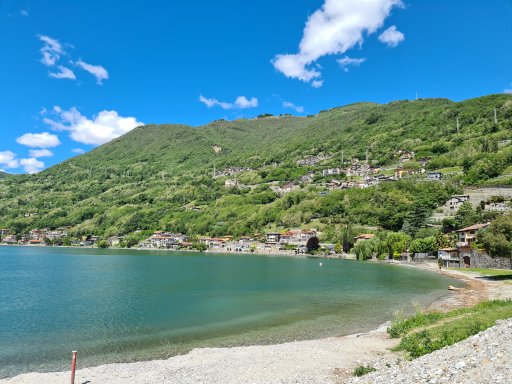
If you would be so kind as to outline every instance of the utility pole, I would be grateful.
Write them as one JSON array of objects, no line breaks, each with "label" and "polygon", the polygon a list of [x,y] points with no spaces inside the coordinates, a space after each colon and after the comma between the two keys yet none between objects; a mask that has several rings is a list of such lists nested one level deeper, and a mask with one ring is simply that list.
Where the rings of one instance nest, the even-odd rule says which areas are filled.
[{"label": "utility pole", "polygon": [[494,108],[494,123],[497,124],[498,124],[497,115],[497,110],[498,109]]},{"label": "utility pole", "polygon": [[366,148],[366,164],[368,165],[369,163],[369,159],[368,148]]},{"label": "utility pole", "polygon": [[341,153],[341,163],[343,166],[344,162],[344,150],[342,150]]},{"label": "utility pole", "polygon": [[457,125],[457,133],[459,133],[460,127],[459,118],[456,119]]}]

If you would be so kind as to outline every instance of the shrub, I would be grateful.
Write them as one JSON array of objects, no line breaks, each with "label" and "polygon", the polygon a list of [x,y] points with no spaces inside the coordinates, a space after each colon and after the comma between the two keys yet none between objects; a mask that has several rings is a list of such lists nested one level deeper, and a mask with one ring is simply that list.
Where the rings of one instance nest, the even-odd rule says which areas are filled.
[{"label": "shrub", "polygon": [[377,370],[373,367],[369,365],[362,365],[357,367],[356,367],[353,373],[353,375],[359,377],[375,371]]}]

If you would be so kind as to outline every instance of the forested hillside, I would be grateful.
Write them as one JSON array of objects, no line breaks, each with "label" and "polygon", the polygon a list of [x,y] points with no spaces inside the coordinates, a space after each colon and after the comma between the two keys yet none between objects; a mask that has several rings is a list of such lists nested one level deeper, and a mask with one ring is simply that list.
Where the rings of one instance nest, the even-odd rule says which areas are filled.
[{"label": "forested hillside", "polygon": [[[143,235],[157,229],[182,232],[191,235],[251,235],[280,226],[288,227],[315,226],[330,231],[339,224],[348,222],[396,230],[402,228],[404,221],[427,216],[437,205],[442,204],[463,185],[489,184],[512,185],[512,95],[487,96],[456,103],[446,99],[422,99],[415,101],[398,101],[387,104],[359,103],[332,109],[309,117],[269,116],[231,121],[220,120],[201,127],[178,125],[149,125],[138,128],[86,154],[73,158],[35,175],[8,176],[0,181],[0,226],[21,234],[33,228],[70,226],[72,235],[127,235],[141,229]],[[443,182],[433,183],[416,176],[363,189],[328,190],[327,184],[332,178],[322,176],[321,170],[331,167],[340,167],[354,159],[365,162],[368,153],[369,164],[391,174],[399,163],[399,151],[413,151],[416,159],[427,158],[426,169],[444,172]],[[287,182],[295,182],[297,188],[286,194],[276,193],[271,187],[281,186]],[[297,161],[320,155],[322,159],[314,164],[302,164]],[[423,166],[413,160],[401,166],[416,170]],[[304,183],[300,177],[317,172],[310,183]],[[226,179],[236,179],[234,187],[225,187]],[[349,180],[348,176],[339,174],[338,179]],[[228,168],[238,168],[229,175]]]}]

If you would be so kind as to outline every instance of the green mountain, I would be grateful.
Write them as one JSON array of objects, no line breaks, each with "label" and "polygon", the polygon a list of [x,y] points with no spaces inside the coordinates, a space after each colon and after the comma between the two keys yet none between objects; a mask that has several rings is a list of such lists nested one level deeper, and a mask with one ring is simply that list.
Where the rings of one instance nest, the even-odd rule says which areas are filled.
[{"label": "green mountain", "polygon": [[[416,213],[426,214],[443,202],[463,184],[512,184],[512,96],[502,94],[455,102],[445,99],[422,99],[415,101],[398,101],[387,104],[361,103],[335,108],[307,117],[269,116],[231,121],[220,120],[198,127],[179,125],[149,125],[138,128],[86,154],[65,161],[38,174],[3,178],[0,182],[0,227],[7,227],[18,233],[26,233],[30,228],[71,226],[73,235],[97,234],[103,236],[135,233],[141,238],[154,229],[164,229],[198,235],[250,235],[278,226],[317,226],[328,232],[340,223],[351,222],[397,230]],[[415,159],[430,158],[426,168],[445,172],[445,183],[425,182],[419,177],[381,184],[372,188],[327,191],[325,184],[332,177],[322,177],[321,170],[331,167],[345,167],[353,158],[364,162],[367,154],[371,165],[383,166],[382,172],[389,175],[398,163],[399,151],[415,151]],[[282,196],[270,188],[288,182],[296,182],[309,172],[317,172],[314,181]],[[320,155],[325,159],[313,165],[298,164],[299,160]],[[230,168],[246,168],[235,175],[216,177]],[[236,188],[225,188],[225,180],[236,178],[240,185]],[[412,169],[420,168],[419,162],[411,161],[403,166]]]},{"label": "green mountain", "polygon": [[5,177],[9,175],[8,174],[2,171],[0,171],[0,179]]}]

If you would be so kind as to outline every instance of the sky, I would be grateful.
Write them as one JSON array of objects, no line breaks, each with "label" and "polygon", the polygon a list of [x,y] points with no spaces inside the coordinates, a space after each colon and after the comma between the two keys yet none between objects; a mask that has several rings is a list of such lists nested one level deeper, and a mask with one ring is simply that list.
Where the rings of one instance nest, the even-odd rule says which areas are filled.
[{"label": "sky", "polygon": [[256,0],[177,1],[135,0],[78,0],[26,1],[0,0],[0,170],[11,173],[35,173],[71,157],[84,153],[143,124],[175,123],[199,126],[217,119],[251,118],[264,113],[305,115],[317,113],[321,110],[362,101],[385,103],[395,100],[442,97],[457,101],[489,94],[512,93],[512,0]]}]

